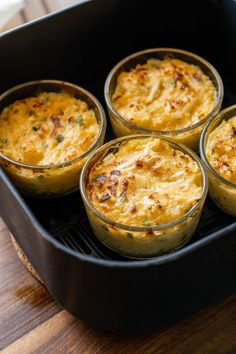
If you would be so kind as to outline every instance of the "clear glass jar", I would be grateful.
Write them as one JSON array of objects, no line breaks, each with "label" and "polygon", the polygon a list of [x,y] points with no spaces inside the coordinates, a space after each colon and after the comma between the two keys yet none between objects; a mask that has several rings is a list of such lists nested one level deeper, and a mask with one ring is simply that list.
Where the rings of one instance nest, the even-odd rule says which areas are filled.
[{"label": "clear glass jar", "polygon": [[77,85],[55,80],[42,80],[25,83],[11,88],[0,96],[0,111],[17,100],[33,96],[39,92],[65,92],[87,103],[89,107],[95,111],[96,117],[100,125],[99,133],[96,139],[87,151],[73,159],[62,163],[46,165],[32,165],[19,162],[7,156],[0,152],[0,164],[5,170],[14,184],[18,187],[21,192],[25,194],[42,198],[49,198],[61,196],[70,193],[79,189],[79,179],[82,168],[86,160],[95,149],[103,144],[105,135],[106,125],[106,119],[104,111],[101,105],[95,97],[87,91]]},{"label": "clear glass jar", "polygon": [[[106,80],[104,91],[105,99],[113,131],[116,137],[137,134],[151,134],[163,135],[174,139],[178,142],[185,144],[197,152],[199,148],[199,141],[201,133],[207,121],[208,121],[218,113],[221,107],[224,93],[223,83],[219,74],[212,65],[202,58],[192,53],[178,49],[166,48],[156,48],[154,49],[149,49],[138,52],[131,55],[119,62],[110,72]],[[167,56],[178,59],[197,66],[210,78],[215,87],[217,95],[216,103],[213,109],[205,118],[193,125],[179,130],[152,130],[137,126],[123,118],[117,111],[113,105],[112,101],[112,97],[116,87],[117,78],[121,72],[129,70],[139,64],[144,64],[150,59],[163,59]]]},{"label": "clear glass jar", "polygon": [[209,193],[212,199],[218,207],[227,213],[236,216],[236,184],[233,183],[227,180],[216,172],[211,165],[207,158],[206,153],[206,149],[208,140],[210,133],[214,131],[216,127],[220,125],[223,120],[228,120],[231,118],[236,116],[236,104],[223,110],[212,120],[207,124],[202,134],[200,142],[200,154],[203,161],[206,167],[209,178]]},{"label": "clear glass jar", "polygon": [[[201,171],[202,183],[202,194],[200,200],[185,214],[181,217],[169,223],[156,226],[130,226],[118,223],[104,216],[94,207],[87,194],[86,187],[91,168],[106,154],[108,150],[115,149],[124,141],[132,139],[140,139],[140,135],[133,135],[119,138],[109,142],[97,150],[89,159],[86,163],[82,171],[80,182],[80,191],[93,232],[100,241],[109,248],[122,255],[131,258],[147,258],[160,256],[178,249],[190,240],[198,224],[208,189],[208,179],[205,170],[196,154],[186,147],[166,137],[155,137],[164,140],[168,142],[172,148],[179,150],[191,156],[197,163]],[[143,135],[142,138],[150,138],[155,136],[150,135]]]}]

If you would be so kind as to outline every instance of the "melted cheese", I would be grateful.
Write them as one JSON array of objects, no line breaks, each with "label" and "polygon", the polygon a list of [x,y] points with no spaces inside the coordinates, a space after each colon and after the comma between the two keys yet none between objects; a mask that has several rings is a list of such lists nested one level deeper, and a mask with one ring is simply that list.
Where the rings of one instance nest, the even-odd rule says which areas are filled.
[{"label": "melted cheese", "polygon": [[201,196],[202,191],[201,172],[196,162],[188,155],[178,150],[173,149],[168,143],[157,138],[141,138],[133,139],[123,142],[118,149],[108,151],[106,155],[101,161],[97,161],[90,171],[86,187],[88,195],[93,205],[100,213],[114,221],[125,225],[138,226],[154,226],[168,223],[181,217],[195,205]]},{"label": "melted cheese", "polygon": [[207,142],[206,149],[206,155],[209,162],[215,171],[220,175],[231,182],[236,183],[236,116],[226,121],[227,120],[223,120],[219,126],[212,132],[210,134]]},{"label": "melted cheese", "polygon": [[23,100],[19,100],[7,107],[3,109],[0,115],[0,151],[14,160],[28,164],[37,165],[45,165],[62,163],[75,158],[79,156],[89,148],[97,137],[99,132],[99,125],[96,119],[95,112],[87,106],[87,104],[81,100],[75,98],[66,93],[48,93],[44,92],[35,97],[30,97]]},{"label": "melted cheese", "polygon": [[191,126],[197,123],[206,117],[212,110],[216,103],[217,97],[216,90],[211,80],[202,71],[199,67],[177,59],[172,59],[167,57],[163,60],[149,59],[145,65],[138,64],[135,68],[127,72],[121,72],[117,79],[117,84],[112,98],[113,104],[118,113],[125,119],[137,126],[152,130],[160,130],[164,131],[177,130]]}]

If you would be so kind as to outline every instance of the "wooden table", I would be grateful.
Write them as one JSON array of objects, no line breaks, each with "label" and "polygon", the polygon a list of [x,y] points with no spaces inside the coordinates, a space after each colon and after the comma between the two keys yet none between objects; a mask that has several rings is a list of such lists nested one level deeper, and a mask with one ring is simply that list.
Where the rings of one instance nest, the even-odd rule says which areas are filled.
[{"label": "wooden table", "polygon": [[11,21],[6,24],[2,30],[2,32],[6,31],[13,28],[25,23],[41,17],[51,12],[55,11],[64,7],[68,5],[77,3],[82,0],[24,0],[25,2],[25,7],[11,19]]},{"label": "wooden table", "polygon": [[3,354],[51,353],[55,354],[62,353],[116,353],[184,353],[199,354],[236,353],[236,293],[173,326],[147,334],[132,334],[132,335],[102,332],[91,328],[62,309],[51,297],[46,290],[26,269],[18,258],[13,248],[10,238],[8,229],[0,219],[0,349]]}]

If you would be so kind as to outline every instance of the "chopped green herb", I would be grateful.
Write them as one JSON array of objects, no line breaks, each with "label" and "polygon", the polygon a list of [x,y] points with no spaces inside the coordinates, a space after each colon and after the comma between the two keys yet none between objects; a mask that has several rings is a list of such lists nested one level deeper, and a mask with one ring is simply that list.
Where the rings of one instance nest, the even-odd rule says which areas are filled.
[{"label": "chopped green herb", "polygon": [[57,142],[60,143],[64,140],[64,136],[60,134],[56,137]]},{"label": "chopped green herb", "polygon": [[42,148],[45,149],[48,147],[48,143],[47,145],[46,141],[42,141]]},{"label": "chopped green herb", "polygon": [[169,82],[169,86],[173,86],[176,82],[176,80],[175,79],[171,79]]},{"label": "chopped green herb", "polygon": [[105,225],[101,225],[101,226],[105,231],[109,231],[108,227]]},{"label": "chopped green herb", "polygon": [[43,176],[45,175],[41,174],[37,176],[37,180],[41,180],[45,177]]},{"label": "chopped green herb", "polygon": [[186,235],[185,233],[181,238],[181,242],[184,242],[188,237],[187,233]]},{"label": "chopped green herb", "polygon": [[42,102],[43,104],[47,104],[49,100],[49,97],[46,97]]},{"label": "chopped green herb", "polygon": [[0,143],[7,144],[8,140],[7,138],[2,138],[0,141]]},{"label": "chopped green herb", "polygon": [[75,118],[75,123],[81,126],[85,126],[84,125],[83,117],[81,116]]},{"label": "chopped green herb", "polygon": [[145,219],[145,220],[142,221],[143,225],[146,226],[150,226],[151,224],[151,222],[150,221]]},{"label": "chopped green herb", "polygon": [[116,203],[117,201],[117,205],[118,204],[122,203],[125,199],[126,197],[126,193],[122,193],[117,199]]},{"label": "chopped green herb", "polygon": [[134,237],[132,233],[128,232],[127,235],[128,238],[130,239],[134,239]]},{"label": "chopped green herb", "polygon": [[165,242],[166,240],[166,238],[162,237],[157,240],[160,242]]}]

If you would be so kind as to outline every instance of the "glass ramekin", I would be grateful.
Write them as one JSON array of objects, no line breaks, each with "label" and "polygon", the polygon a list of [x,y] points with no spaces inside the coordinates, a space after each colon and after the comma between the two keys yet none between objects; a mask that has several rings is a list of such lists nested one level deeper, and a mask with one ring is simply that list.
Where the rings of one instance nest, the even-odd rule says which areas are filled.
[{"label": "glass ramekin", "polygon": [[170,144],[173,148],[181,151],[191,156],[197,163],[201,171],[202,177],[202,194],[200,200],[184,215],[180,218],[166,224],[159,225],[154,227],[148,226],[143,227],[137,226],[129,226],[115,222],[101,214],[92,204],[87,194],[86,187],[87,182],[90,171],[93,165],[110,150],[118,147],[123,142],[132,139],[149,138],[154,136],[149,134],[141,136],[137,135],[122,137],[111,141],[101,147],[93,153],[86,163],[82,171],[80,181],[80,191],[86,210],[90,224],[95,235],[105,246],[122,255],[129,258],[147,258],[156,257],[177,250],[190,240],[198,224],[208,189],[208,179],[205,170],[196,154],[182,144],[177,143],[171,139],[164,137],[155,137],[164,140]]},{"label": "glass ramekin", "polygon": [[17,100],[23,99],[28,97],[32,97],[40,92],[65,92],[73,96],[86,102],[90,108],[94,110],[98,121],[100,125],[98,136],[92,145],[81,155],[71,160],[62,163],[46,165],[32,165],[19,162],[7,156],[0,152],[0,164],[5,170],[14,184],[18,187],[21,192],[25,194],[42,198],[49,198],[61,196],[70,193],[79,189],[79,180],[82,167],[89,156],[95,149],[103,144],[105,135],[106,125],[106,119],[104,111],[101,105],[93,95],[84,89],[76,85],[62,81],[52,80],[40,80],[21,84],[10,89],[0,96],[0,111]]},{"label": "glass ramekin", "polygon": [[[120,61],[111,71],[106,79],[104,91],[105,99],[111,123],[115,136],[119,137],[122,136],[136,134],[160,134],[174,139],[178,142],[185,144],[197,152],[199,148],[199,141],[201,133],[207,121],[211,119],[214,115],[218,113],[221,107],[224,93],[223,83],[219,74],[212,65],[202,58],[190,52],[178,49],[168,48],[155,48],[141,51],[133,54]],[[152,130],[137,126],[123,118],[117,111],[113,105],[112,98],[116,85],[118,76],[121,72],[129,70],[137,65],[146,63],[148,59],[163,59],[167,56],[179,59],[191,64],[198,66],[211,80],[215,87],[217,94],[217,98],[216,103],[212,111],[203,119],[194,125],[178,130]]]},{"label": "glass ramekin", "polygon": [[212,120],[207,124],[202,134],[200,141],[200,154],[203,161],[206,167],[209,178],[209,192],[212,199],[218,207],[227,213],[231,215],[236,216],[236,184],[233,183],[227,180],[216,172],[213,168],[208,160],[205,152],[208,140],[210,133],[214,131],[216,127],[220,125],[223,120],[227,120],[235,116],[236,116],[236,104],[223,110]]}]

